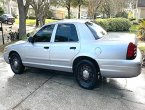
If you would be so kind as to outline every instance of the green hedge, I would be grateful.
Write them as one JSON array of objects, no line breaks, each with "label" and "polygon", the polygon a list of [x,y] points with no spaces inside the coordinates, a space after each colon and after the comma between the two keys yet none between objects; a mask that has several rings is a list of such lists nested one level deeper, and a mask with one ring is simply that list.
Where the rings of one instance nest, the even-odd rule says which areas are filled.
[{"label": "green hedge", "polygon": [[100,25],[108,31],[114,31],[112,32],[121,31],[129,31],[129,30],[131,26],[131,24],[129,20],[125,18],[110,18],[106,19],[96,19],[95,24],[96,22],[99,26]]}]

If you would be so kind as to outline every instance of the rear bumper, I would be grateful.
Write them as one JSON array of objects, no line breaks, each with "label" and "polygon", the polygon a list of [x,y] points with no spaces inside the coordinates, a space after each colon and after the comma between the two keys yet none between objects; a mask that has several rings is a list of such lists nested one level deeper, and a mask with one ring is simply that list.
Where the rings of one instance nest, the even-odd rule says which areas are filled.
[{"label": "rear bumper", "polygon": [[112,78],[127,78],[134,77],[138,76],[141,72],[142,60],[142,56],[140,51],[138,48],[137,53],[137,57],[133,60],[115,60],[111,59],[107,60],[102,59],[98,61],[99,60],[96,60],[98,63],[100,67],[101,75],[105,77]]}]

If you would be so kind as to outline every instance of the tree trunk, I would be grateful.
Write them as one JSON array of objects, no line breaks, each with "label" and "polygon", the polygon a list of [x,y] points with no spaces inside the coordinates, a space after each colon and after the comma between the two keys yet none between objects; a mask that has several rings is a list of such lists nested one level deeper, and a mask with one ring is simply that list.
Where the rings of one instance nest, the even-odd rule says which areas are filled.
[{"label": "tree trunk", "polygon": [[23,0],[17,0],[19,12],[19,37],[20,39],[24,36],[26,35],[26,14],[25,10],[26,12],[23,2]]},{"label": "tree trunk", "polygon": [[67,7],[68,13],[68,19],[72,18],[71,17],[70,6],[71,8],[70,2]]},{"label": "tree trunk", "polygon": [[68,12],[68,19],[72,18],[71,17],[71,15],[70,8],[67,8]]},{"label": "tree trunk", "polygon": [[39,20],[40,26],[43,26],[43,17],[41,16],[39,16]]},{"label": "tree trunk", "polygon": [[34,26],[38,27],[39,25],[39,20],[36,16],[36,25]]},{"label": "tree trunk", "polygon": [[43,17],[43,26],[45,23],[45,17]]},{"label": "tree trunk", "polygon": [[78,7],[78,19],[80,19],[80,16],[81,12],[80,14],[81,6],[80,4]]}]

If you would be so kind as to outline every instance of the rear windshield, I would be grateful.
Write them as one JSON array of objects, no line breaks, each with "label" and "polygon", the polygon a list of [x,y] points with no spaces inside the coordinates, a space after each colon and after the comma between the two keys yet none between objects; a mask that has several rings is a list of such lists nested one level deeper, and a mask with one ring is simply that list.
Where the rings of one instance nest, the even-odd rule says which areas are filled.
[{"label": "rear windshield", "polygon": [[92,33],[94,35],[95,39],[99,39],[103,37],[103,36],[107,34],[107,32],[100,26],[94,23],[90,22],[87,22],[85,23]]}]

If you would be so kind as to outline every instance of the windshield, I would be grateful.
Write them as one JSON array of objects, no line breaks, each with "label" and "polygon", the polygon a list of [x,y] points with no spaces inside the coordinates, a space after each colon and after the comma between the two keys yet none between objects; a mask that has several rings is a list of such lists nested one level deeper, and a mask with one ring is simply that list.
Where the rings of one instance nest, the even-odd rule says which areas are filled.
[{"label": "windshield", "polygon": [[85,24],[86,24],[92,33],[94,35],[95,39],[99,39],[103,37],[103,36],[107,34],[107,32],[100,26],[94,23],[90,22],[86,22]]},{"label": "windshield", "polygon": [[3,14],[6,15],[8,17],[14,17],[12,15],[8,14]]},{"label": "windshield", "polygon": [[32,30],[31,30],[27,33],[29,33],[29,36],[34,36],[34,34],[36,34],[41,28],[42,27],[37,27],[39,28],[36,28]]}]

